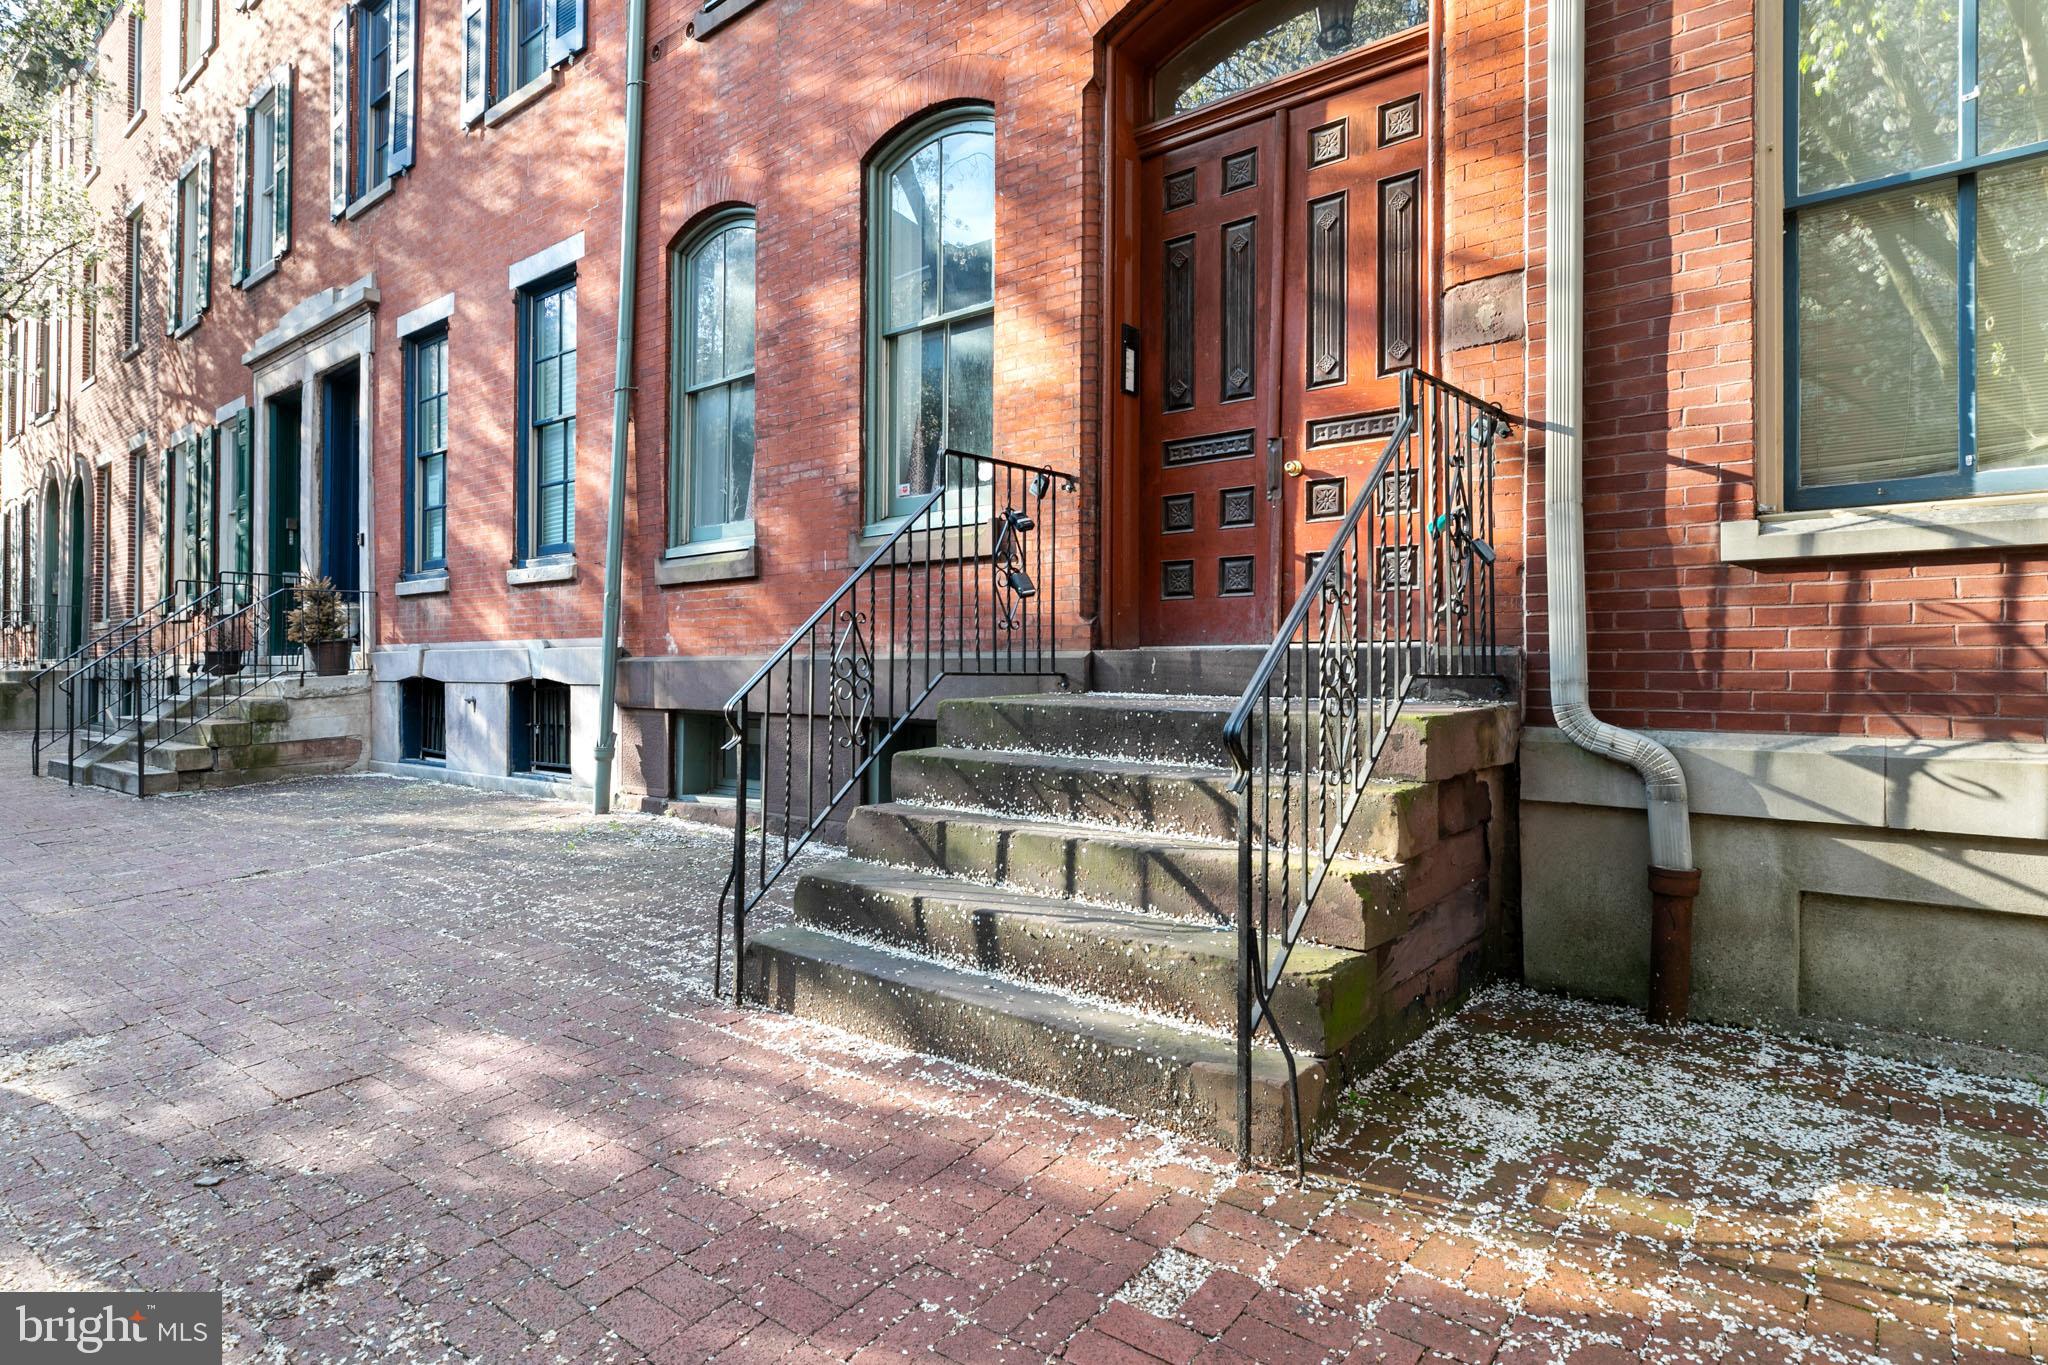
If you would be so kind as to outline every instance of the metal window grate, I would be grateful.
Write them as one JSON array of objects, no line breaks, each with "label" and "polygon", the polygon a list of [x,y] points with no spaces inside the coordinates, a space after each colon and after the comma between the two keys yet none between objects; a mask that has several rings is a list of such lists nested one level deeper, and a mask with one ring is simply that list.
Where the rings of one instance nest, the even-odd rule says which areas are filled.
[{"label": "metal window grate", "polygon": [[426,760],[446,760],[446,685],[438,680],[417,678],[403,683],[403,698],[407,713],[404,718],[408,752],[406,757]]},{"label": "metal window grate", "polygon": [[537,679],[530,684],[528,703],[528,744],[529,766],[536,772],[567,772],[570,768],[570,688],[564,683]]}]

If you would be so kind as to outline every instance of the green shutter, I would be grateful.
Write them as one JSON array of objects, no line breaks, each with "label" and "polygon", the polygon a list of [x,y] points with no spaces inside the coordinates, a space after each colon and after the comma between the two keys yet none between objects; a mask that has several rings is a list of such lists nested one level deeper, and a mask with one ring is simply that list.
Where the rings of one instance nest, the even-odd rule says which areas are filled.
[{"label": "green shutter", "polygon": [[251,109],[245,106],[236,118],[231,247],[231,283],[238,287],[244,283],[249,269],[249,245],[248,202]]},{"label": "green shutter", "polygon": [[211,209],[214,162],[213,148],[208,145],[199,157],[197,197],[197,285],[195,317],[204,312],[210,305]]},{"label": "green shutter", "polygon": [[275,124],[273,143],[275,162],[275,234],[273,252],[274,258],[282,258],[288,247],[291,217],[291,192],[292,104],[293,70],[288,66],[283,68],[276,85],[274,102]]},{"label": "green shutter", "polygon": [[[245,576],[253,573],[253,410],[245,408],[235,415],[232,431],[232,465],[234,494],[231,557],[234,571]],[[245,577],[240,594],[240,601],[249,601],[248,581]]]}]

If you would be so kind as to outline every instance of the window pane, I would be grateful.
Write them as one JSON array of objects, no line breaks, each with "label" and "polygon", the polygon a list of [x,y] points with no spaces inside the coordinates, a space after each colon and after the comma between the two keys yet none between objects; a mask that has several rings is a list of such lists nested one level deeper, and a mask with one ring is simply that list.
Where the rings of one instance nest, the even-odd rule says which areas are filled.
[{"label": "window pane", "polygon": [[725,375],[750,373],[754,367],[755,341],[755,228],[748,225],[734,228],[724,234],[726,256],[725,297]]},{"label": "window pane", "polygon": [[1982,176],[1979,182],[1977,364],[1978,462],[1982,470],[2048,466],[2048,165],[2034,162]]},{"label": "window pane", "polygon": [[941,308],[948,313],[989,302],[993,299],[993,255],[995,220],[994,139],[990,132],[955,132],[944,139],[943,236],[944,281]]},{"label": "window pane", "polygon": [[560,360],[541,360],[536,364],[534,378],[534,413],[536,421],[546,422],[560,416],[561,386]]},{"label": "window pane", "polygon": [[1358,48],[1426,21],[1428,12],[1422,0],[1356,0],[1341,14],[1337,6],[1310,0],[1267,0],[1225,20],[1170,60],[1156,79],[1156,114],[1160,117],[1193,110]]},{"label": "window pane", "polygon": [[693,337],[689,383],[707,383],[723,376],[725,310],[723,304],[726,234],[721,234],[703,246],[696,257],[691,273],[692,284],[691,321]]},{"label": "window pane", "polygon": [[730,394],[727,388],[714,388],[695,395],[691,401],[692,519],[693,528],[717,527],[726,520],[730,418]]},{"label": "window pane", "polygon": [[[551,297],[559,312],[559,345],[563,351],[572,353],[578,348],[576,292],[573,286],[563,289]],[[569,388],[573,393],[573,383]]]},{"label": "window pane", "polygon": [[725,520],[728,525],[751,520],[752,478],[755,454],[754,385],[753,380],[745,380],[733,385],[728,490]]},{"label": "window pane", "polygon": [[1799,466],[1804,488],[1954,472],[1959,464],[1955,189],[1952,184],[1930,190],[1899,192],[1805,212],[1798,219]]},{"label": "window pane", "polygon": [[540,297],[536,302],[534,313],[534,339],[537,356],[549,356],[559,351],[561,343],[561,294],[548,294]]},{"label": "window pane", "polygon": [[937,307],[938,208],[941,151],[936,141],[924,147],[895,171],[891,179],[891,210],[887,227],[888,315],[886,326],[892,330],[914,324],[935,314]]},{"label": "window pane", "polygon": [[890,419],[892,462],[892,481],[897,498],[921,496],[932,488],[931,474],[944,437],[944,333],[936,330],[905,335],[892,341],[892,399]]},{"label": "window pane", "polygon": [[1979,23],[1979,87],[1981,91],[1979,150],[1985,154],[2048,141],[2048,18],[2044,18],[2040,0],[1983,0]]},{"label": "window pane", "polygon": [[1876,179],[1907,170],[1945,163],[1959,156],[1958,102],[1960,34],[1958,8],[1945,0],[1800,0],[1798,44],[1799,82],[1798,188],[1805,193]]},{"label": "window pane", "polygon": [[540,458],[540,480],[543,485],[559,482],[569,477],[569,455],[566,423],[554,423],[541,428],[539,432]]},{"label": "window pane", "polygon": [[946,447],[982,455],[993,455],[993,320],[985,317],[975,321],[956,325],[952,332],[948,367]]}]

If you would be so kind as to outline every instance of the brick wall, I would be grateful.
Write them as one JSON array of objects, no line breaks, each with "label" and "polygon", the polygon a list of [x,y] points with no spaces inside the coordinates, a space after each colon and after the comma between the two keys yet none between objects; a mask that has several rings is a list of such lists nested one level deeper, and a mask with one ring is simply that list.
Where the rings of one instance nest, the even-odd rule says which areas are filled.
[{"label": "brick wall", "polygon": [[[595,635],[605,496],[622,5],[595,6],[590,47],[557,91],[499,127],[466,133],[455,126],[455,9],[443,0],[423,4],[419,163],[391,198],[354,223],[327,222],[325,142],[327,9],[267,0],[220,14],[221,44],[179,108],[165,111],[153,25],[143,53],[150,111],[132,136],[104,117],[105,168],[94,191],[112,211],[139,187],[151,218],[142,355],[113,359],[119,326],[108,320],[100,381],[9,452],[26,456],[0,494],[14,499],[52,462],[117,451],[112,502],[125,513],[127,437],[142,429],[155,452],[172,431],[249,388],[239,353],[293,301],[374,269],[383,293],[376,381],[377,559],[390,641]],[[682,37],[692,0],[654,0],[633,450],[626,643],[640,657],[730,655],[769,649],[846,573],[861,516],[863,163],[881,141],[919,113],[962,100],[992,104],[998,128],[998,447],[1005,456],[1080,467],[1096,494],[1101,225],[1096,38],[1122,7],[1057,0],[864,6],[769,0],[700,44]],[[1720,561],[1717,524],[1754,509],[1753,37],[1751,0],[1594,0],[1590,29],[1587,515],[1594,705],[1621,723],[1751,730],[2043,739],[2048,727],[2040,678],[2048,609],[2048,556],[1991,553],[1752,570]],[[1440,50],[1441,282],[1449,287],[1527,268],[1530,339],[1442,356],[1447,377],[1540,419],[1543,372],[1543,0],[1444,0]],[[712,209],[743,201],[759,213],[758,580],[661,588],[651,572],[665,544],[670,248]],[[573,585],[510,589],[513,321],[505,265],[582,229],[578,516],[583,576]],[[387,593],[400,559],[400,390],[389,318],[453,289],[449,552],[452,592],[397,602]],[[253,73],[285,58],[299,64],[293,249],[280,274],[244,295],[225,283],[232,116]],[[190,338],[165,342],[156,246],[163,184],[202,135],[216,143],[214,310]],[[1540,444],[1525,470],[1519,445],[1503,451],[1502,605],[1532,646],[1532,699],[1544,696]],[[1069,643],[1088,639],[1086,594],[1062,626]],[[1093,540],[1075,537],[1070,552],[1093,573]],[[108,36],[112,69],[125,62],[125,28]]]},{"label": "brick wall", "polygon": [[[338,4],[267,0],[245,9],[217,0],[217,45],[183,93],[166,93],[159,25],[176,7],[149,5],[142,52],[145,115],[124,133],[127,22],[118,19],[101,43],[103,65],[117,75],[100,118],[101,169],[89,193],[110,226],[136,197],[143,201],[142,350],[125,360],[119,299],[102,306],[97,382],[79,388],[78,327],[69,327],[58,418],[9,444],[5,498],[112,455],[115,599],[126,602],[131,571],[129,441],[144,434],[150,543],[144,557],[149,593],[158,591],[157,505],[162,449],[174,432],[253,390],[243,354],[296,303],[373,273],[381,296],[371,374],[374,420],[365,440],[374,458],[374,560],[386,642],[522,637],[594,638],[598,630],[612,381],[609,342],[616,325],[619,119],[624,7],[604,2],[590,7],[588,44],[545,96],[493,127],[459,125],[459,7],[450,0],[419,0],[417,159],[389,196],[352,221],[329,219],[330,29]],[[581,231],[588,246],[579,267],[580,338],[577,505],[579,581],[511,589],[504,574],[513,553],[515,314],[507,266]],[[403,384],[395,318],[452,290],[458,299],[450,325],[449,594],[400,600],[391,591],[403,561]],[[243,291],[230,281],[235,121],[256,85],[281,62],[294,65],[291,245],[276,274]],[[193,148],[214,145],[211,306],[196,329],[174,340],[165,336],[162,233],[169,187]],[[117,234],[100,278],[119,288],[127,273]]]}]

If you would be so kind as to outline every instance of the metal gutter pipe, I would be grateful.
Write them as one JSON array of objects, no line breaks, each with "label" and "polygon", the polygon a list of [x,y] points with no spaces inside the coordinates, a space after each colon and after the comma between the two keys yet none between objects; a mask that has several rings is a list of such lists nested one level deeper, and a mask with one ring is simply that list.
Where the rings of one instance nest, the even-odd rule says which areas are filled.
[{"label": "metal gutter pipe", "polygon": [[1590,708],[1585,570],[1583,460],[1586,23],[1585,0],[1553,0],[1549,13],[1547,69],[1549,96],[1546,204],[1547,329],[1545,514],[1551,706],[1558,725],[1578,746],[1636,769],[1645,784],[1648,807],[1652,900],[1650,1018],[1659,1023],[1678,1023],[1689,1013],[1693,901],[1700,883],[1691,848],[1687,786],[1684,773],[1670,750],[1641,734],[1600,721]]},{"label": "metal gutter pipe", "polygon": [[615,715],[622,604],[622,576],[629,463],[628,438],[634,372],[641,163],[645,77],[645,33],[647,0],[628,0],[625,149],[622,184],[618,316],[604,584],[597,741],[594,752],[595,772],[594,813],[602,815],[611,810],[613,769],[617,746]]}]

